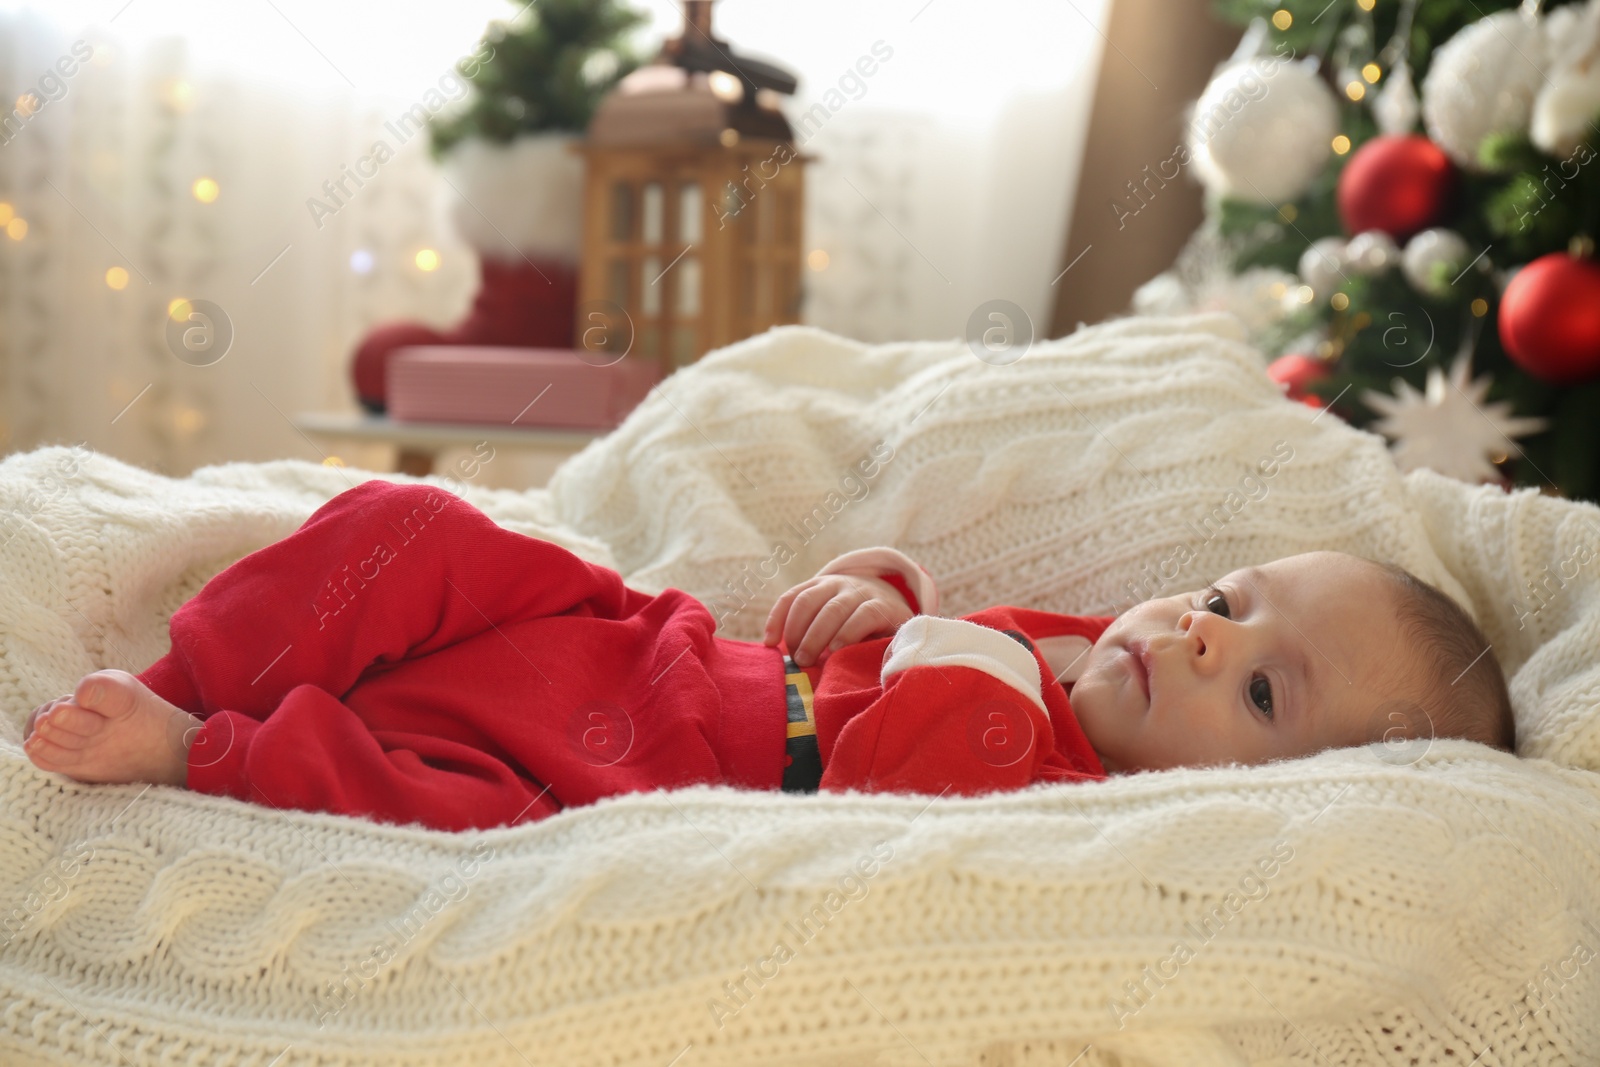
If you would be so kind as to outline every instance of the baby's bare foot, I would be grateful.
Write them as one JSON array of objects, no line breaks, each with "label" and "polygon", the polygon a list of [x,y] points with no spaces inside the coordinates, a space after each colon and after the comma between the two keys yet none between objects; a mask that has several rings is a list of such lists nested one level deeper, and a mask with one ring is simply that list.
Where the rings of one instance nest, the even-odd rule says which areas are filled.
[{"label": "baby's bare foot", "polygon": [[30,716],[24,748],[32,761],[42,769],[62,773],[80,781],[103,783],[148,782],[183,786],[187,775],[187,749],[201,720],[164,700],[126,671],[104,670],[84,676],[73,695],[42,706]]}]

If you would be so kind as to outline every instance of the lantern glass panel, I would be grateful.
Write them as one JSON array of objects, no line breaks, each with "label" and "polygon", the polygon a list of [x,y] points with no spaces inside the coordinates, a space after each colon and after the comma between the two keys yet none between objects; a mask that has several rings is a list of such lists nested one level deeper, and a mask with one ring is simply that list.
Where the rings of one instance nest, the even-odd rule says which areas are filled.
[{"label": "lantern glass panel", "polygon": [[631,186],[626,181],[618,181],[613,185],[612,206],[612,238],[619,241],[628,241],[632,239],[634,230],[633,196]]},{"label": "lantern glass panel", "polygon": [[687,256],[675,268],[676,300],[676,314],[685,317],[697,316],[700,312],[700,292],[701,274],[699,257]]},{"label": "lantern glass panel", "polygon": [[664,190],[661,182],[649,182],[642,189],[642,225],[641,240],[646,244],[659,245],[664,239]]},{"label": "lantern glass panel", "polygon": [[684,366],[693,362],[696,355],[696,329],[691,326],[678,326],[672,329],[672,360],[676,366]]},{"label": "lantern glass panel", "polygon": [[701,240],[703,212],[701,201],[700,185],[696,182],[689,182],[682,185],[680,189],[679,216],[679,240],[686,243],[694,243]]},{"label": "lantern glass panel", "polygon": [[632,303],[629,292],[629,262],[624,258],[614,258],[610,266],[610,298],[612,302],[624,308],[629,307]]},{"label": "lantern glass panel", "polygon": [[639,279],[640,309],[643,314],[651,316],[659,315],[661,310],[661,297],[662,285],[660,278],[662,267],[660,257],[651,255],[641,259]]}]

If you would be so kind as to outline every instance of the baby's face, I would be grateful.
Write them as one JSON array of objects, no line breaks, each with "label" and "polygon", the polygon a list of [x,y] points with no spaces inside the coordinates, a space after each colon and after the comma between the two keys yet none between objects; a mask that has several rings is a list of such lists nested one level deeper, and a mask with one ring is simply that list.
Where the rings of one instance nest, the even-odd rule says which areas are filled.
[{"label": "baby's face", "polygon": [[1404,670],[1408,654],[1395,614],[1399,595],[1376,565],[1342,553],[1316,551],[1232,572],[1218,579],[1215,587],[1143,602],[1120,615],[1095,644],[1070,695],[1072,707],[1108,773],[1233,763],[1252,764],[1307,755],[1329,748],[1364,744],[1382,737],[1382,706],[1397,696],[1396,679],[1410,685],[1419,672]]}]

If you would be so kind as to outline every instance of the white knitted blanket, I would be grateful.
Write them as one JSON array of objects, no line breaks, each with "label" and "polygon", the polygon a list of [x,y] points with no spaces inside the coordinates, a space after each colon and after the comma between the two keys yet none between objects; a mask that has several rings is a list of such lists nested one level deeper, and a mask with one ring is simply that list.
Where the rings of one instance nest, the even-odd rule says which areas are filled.
[{"label": "white knitted blanket", "polygon": [[[1524,759],[1463,742],[1339,751],[1266,767],[1167,772],[972,798],[758,794],[714,786],[617,798],[511,830],[450,835],[156,788],[82,786],[32,768],[18,747],[24,714],[97,666],[140,670],[164,651],[166,617],[224,564],[291,531],[320,503],[366,474],[293,461],[217,466],[174,481],[97,456],[47,448],[0,462],[0,1063],[9,1064],[791,1065],[946,1064],[1579,1064],[1600,1055],[1600,509],[1394,471],[1379,440],[1279,398],[1230,317],[1123,319],[1042,344],[1010,367],[980,363],[958,342],[864,346],[803,327],[776,330],[719,352],[668,380],[619,429],[563,466],[548,491],[492,491],[440,478],[508,527],[556,540],[651,590],[677,585],[712,603],[730,636],[754,637],[772,599],[842,550],[876,542],[901,547],[936,575],[949,616],[999,602],[1085,612],[1115,610],[1135,595],[1193,587],[1232,567],[1322,546],[1393,558],[1471,604],[1511,677]],[[1159,573],[1185,541],[1199,556],[1164,586]],[[760,577],[781,540],[796,554],[775,579]],[[1258,458],[1292,451],[1270,479],[1252,475]]]}]

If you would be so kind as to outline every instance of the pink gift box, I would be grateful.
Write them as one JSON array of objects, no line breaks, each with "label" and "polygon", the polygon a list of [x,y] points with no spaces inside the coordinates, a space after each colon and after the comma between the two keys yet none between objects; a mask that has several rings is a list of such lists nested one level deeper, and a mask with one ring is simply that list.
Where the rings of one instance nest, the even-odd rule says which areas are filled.
[{"label": "pink gift box", "polygon": [[485,423],[534,427],[613,428],[638,404],[660,378],[658,362],[629,356],[602,367],[586,361],[574,350],[468,346],[416,346],[398,349],[387,368],[387,415],[394,420],[413,422]]}]

